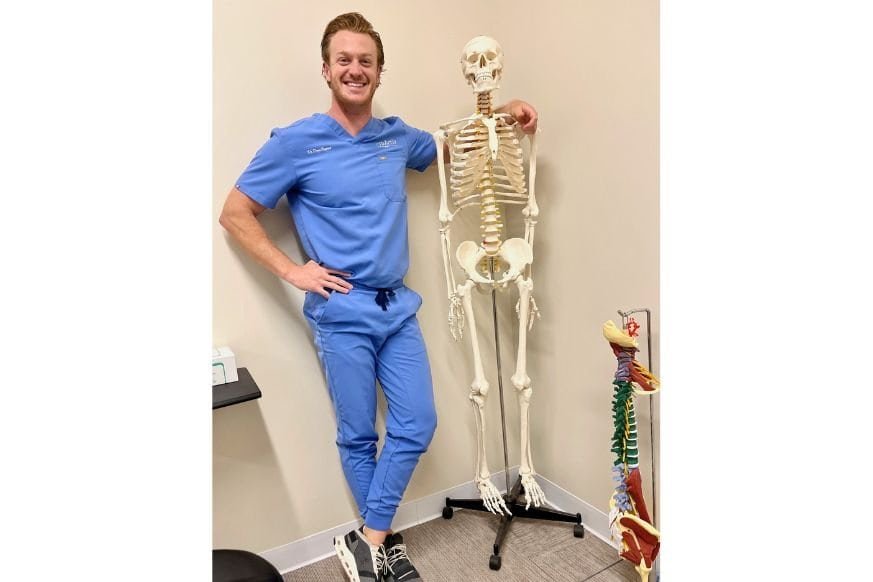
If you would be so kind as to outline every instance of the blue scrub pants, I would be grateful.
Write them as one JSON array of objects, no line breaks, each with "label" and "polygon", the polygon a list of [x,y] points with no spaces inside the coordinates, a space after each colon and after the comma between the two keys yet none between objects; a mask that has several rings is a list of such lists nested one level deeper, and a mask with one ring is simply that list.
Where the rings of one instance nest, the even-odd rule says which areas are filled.
[{"label": "blue scrub pants", "polygon": [[[420,456],[426,451],[437,426],[430,370],[424,343],[415,314],[421,304],[421,297],[411,289],[401,286],[387,293],[355,284],[354,290],[347,294],[333,292],[328,300],[315,293],[307,292],[303,311],[313,331],[316,345],[336,415],[338,447],[343,470],[366,525],[373,530],[388,530]],[[388,406],[385,438],[381,453],[377,460],[376,403],[376,378],[382,387]]]}]

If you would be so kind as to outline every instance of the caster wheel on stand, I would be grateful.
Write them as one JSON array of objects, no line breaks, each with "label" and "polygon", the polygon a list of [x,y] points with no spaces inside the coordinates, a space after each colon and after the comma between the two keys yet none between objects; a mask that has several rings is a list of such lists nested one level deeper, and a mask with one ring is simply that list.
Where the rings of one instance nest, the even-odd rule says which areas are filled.
[{"label": "caster wheel on stand", "polygon": [[499,570],[501,567],[502,558],[498,555],[491,555],[489,562],[489,568],[492,570]]},{"label": "caster wheel on stand", "polygon": [[442,517],[445,519],[451,519],[453,516],[453,508],[447,506],[443,508],[442,513]]},{"label": "caster wheel on stand", "polygon": [[579,538],[584,538],[585,530],[584,531],[584,526],[580,524],[576,524],[573,529],[573,533],[574,537]]}]

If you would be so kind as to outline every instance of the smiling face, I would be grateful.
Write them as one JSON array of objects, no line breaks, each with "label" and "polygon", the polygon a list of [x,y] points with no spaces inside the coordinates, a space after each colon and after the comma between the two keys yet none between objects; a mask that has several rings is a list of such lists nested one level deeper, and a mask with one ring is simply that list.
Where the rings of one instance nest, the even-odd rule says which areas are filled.
[{"label": "smiling face", "polygon": [[323,74],[332,92],[334,102],[342,107],[363,108],[371,108],[374,92],[378,86],[381,69],[377,62],[377,49],[375,41],[367,34],[341,30],[331,37],[328,52],[330,61],[323,64]]}]

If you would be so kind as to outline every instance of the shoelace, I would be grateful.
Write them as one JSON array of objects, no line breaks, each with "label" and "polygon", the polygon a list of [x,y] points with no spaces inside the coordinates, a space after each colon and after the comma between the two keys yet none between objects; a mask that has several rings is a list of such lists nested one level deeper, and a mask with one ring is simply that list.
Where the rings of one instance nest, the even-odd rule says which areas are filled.
[{"label": "shoelace", "polygon": [[387,569],[387,557],[384,546],[380,546],[376,547],[370,546],[370,549],[374,564],[374,569],[377,574]]},{"label": "shoelace", "polygon": [[387,562],[387,570],[394,574],[393,567],[398,561],[404,559],[408,560],[408,557],[405,544],[397,544],[388,548],[386,556]]}]

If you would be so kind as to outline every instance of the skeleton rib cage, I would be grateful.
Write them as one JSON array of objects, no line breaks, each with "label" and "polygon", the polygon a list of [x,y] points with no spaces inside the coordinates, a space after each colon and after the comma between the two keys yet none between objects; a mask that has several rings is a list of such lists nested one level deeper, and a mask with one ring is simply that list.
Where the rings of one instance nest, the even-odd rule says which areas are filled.
[{"label": "skeleton rib cage", "polygon": [[486,250],[493,252],[500,244],[503,225],[500,221],[499,204],[527,205],[528,201],[523,165],[523,153],[520,141],[520,130],[506,122],[504,116],[496,117],[495,129],[497,150],[494,156],[489,146],[489,129],[481,119],[468,120],[460,130],[446,132],[450,150],[450,183],[453,215],[465,208],[475,205],[481,206],[483,217],[483,239],[486,243]]}]

